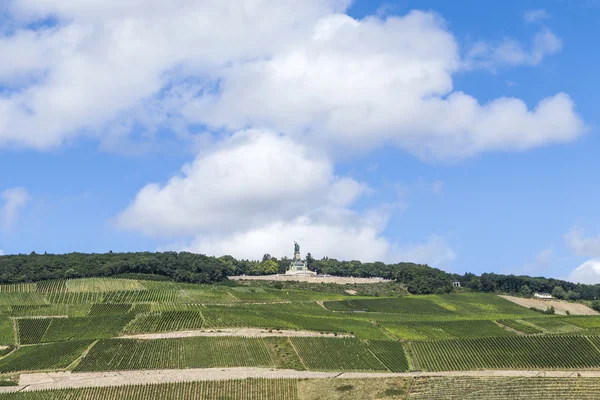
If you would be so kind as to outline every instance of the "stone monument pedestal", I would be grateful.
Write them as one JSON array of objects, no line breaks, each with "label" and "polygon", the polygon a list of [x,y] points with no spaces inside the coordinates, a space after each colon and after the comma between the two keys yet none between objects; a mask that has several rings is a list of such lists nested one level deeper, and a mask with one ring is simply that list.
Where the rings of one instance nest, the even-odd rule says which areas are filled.
[{"label": "stone monument pedestal", "polygon": [[285,275],[294,275],[298,276],[299,275],[314,276],[318,275],[314,272],[309,270],[307,266],[306,262],[301,259],[299,245],[295,242],[295,248],[294,257],[287,270]]}]

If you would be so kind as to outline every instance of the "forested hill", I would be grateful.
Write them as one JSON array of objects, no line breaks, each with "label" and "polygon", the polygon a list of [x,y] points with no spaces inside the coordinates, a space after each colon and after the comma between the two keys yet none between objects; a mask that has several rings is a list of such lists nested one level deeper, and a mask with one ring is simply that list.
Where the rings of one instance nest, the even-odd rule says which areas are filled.
[{"label": "forested hill", "polygon": [[[234,275],[265,275],[285,272],[291,261],[287,258],[278,259],[266,254],[261,261],[238,260],[230,256],[214,257],[184,252],[172,252],[154,253],[148,252],[126,253],[109,253],[103,254],[92,254],[74,253],[61,255],[45,254],[14,255],[0,256],[0,284],[99,276],[112,276],[126,274],[150,274],[182,282],[203,283],[221,282]],[[445,293],[453,290],[452,281],[460,281],[462,286],[475,291],[490,292],[520,293],[526,295],[532,292],[551,292],[558,298],[594,300],[600,298],[600,285],[582,285],[560,280],[537,277],[491,274],[478,275],[467,273],[463,275],[451,274],[425,265],[410,263],[384,264],[380,262],[370,263],[362,263],[358,261],[340,261],[328,258],[315,260],[308,253],[307,260],[310,269],[322,274],[341,276],[368,277],[379,277],[395,280],[406,285],[409,291],[414,294]]]}]

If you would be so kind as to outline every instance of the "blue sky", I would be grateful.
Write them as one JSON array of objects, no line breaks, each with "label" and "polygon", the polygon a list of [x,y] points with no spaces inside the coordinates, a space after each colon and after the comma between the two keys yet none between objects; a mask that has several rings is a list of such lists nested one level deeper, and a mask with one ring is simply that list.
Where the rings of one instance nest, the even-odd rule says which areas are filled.
[{"label": "blue sky", "polygon": [[288,254],[294,239],[314,255],[348,259],[425,262],[453,272],[525,273],[600,283],[600,218],[596,200],[600,194],[596,170],[600,170],[597,105],[600,101],[599,52],[594,52],[600,1],[393,1],[389,2],[316,0],[301,2],[223,2],[218,6],[202,1],[146,2],[36,2],[17,0],[2,6],[0,68],[0,249],[3,253],[183,250],[258,259],[265,251],[280,257]]}]

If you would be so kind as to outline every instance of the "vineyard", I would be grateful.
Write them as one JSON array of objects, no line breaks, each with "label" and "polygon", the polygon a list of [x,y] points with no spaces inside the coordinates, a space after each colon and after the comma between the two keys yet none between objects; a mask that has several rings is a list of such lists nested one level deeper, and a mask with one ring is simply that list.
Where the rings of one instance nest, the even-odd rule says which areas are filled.
[{"label": "vineyard", "polygon": [[22,319],[17,320],[19,344],[27,344],[53,342],[72,340],[77,340],[107,338],[118,336],[119,333],[134,316],[131,314],[123,314],[121,315],[116,315],[89,317],[61,318],[44,318]]},{"label": "vineyard", "polygon": [[499,320],[497,322],[505,326],[525,334],[535,334],[542,333],[542,330],[535,327],[530,324],[524,323],[520,321],[516,320]]},{"label": "vineyard", "polygon": [[404,372],[409,370],[409,366],[402,344],[395,341],[368,341],[368,349],[392,372]]},{"label": "vineyard", "polygon": [[254,338],[230,337],[191,337],[178,339],[139,340],[121,339],[100,340],[82,360],[76,368],[76,371],[95,371],[157,369],[200,368],[221,367],[273,367],[274,363],[270,353],[262,339]]},{"label": "vineyard", "polygon": [[413,384],[410,399],[419,400],[529,400],[538,398],[548,400],[595,400],[600,398],[600,378],[546,378],[542,377],[530,378],[523,378],[515,377],[511,378],[491,377],[487,378],[467,377],[433,377],[431,378],[417,378]]},{"label": "vineyard", "polygon": [[0,359],[0,373],[4,373],[26,371],[49,370],[64,369],[79,357],[81,356],[85,349],[89,347],[92,341],[73,341],[71,342],[63,342],[44,345],[37,345],[21,347],[4,358]]},{"label": "vineyard", "polygon": [[429,371],[448,371],[487,369],[551,369],[594,368],[600,367],[600,355],[597,348],[592,342],[599,339],[595,337],[591,338],[583,336],[516,336],[514,337],[502,337],[413,342],[408,344],[408,349],[413,358],[413,362],[419,369]]},{"label": "vineyard", "polygon": [[303,338],[297,337],[290,339],[300,358],[307,369],[316,370],[330,370],[343,371],[347,370],[368,371],[384,371],[388,369],[373,355],[366,345],[355,339],[319,338]]},{"label": "vineyard", "polygon": [[130,334],[141,333],[168,332],[173,331],[199,329],[203,327],[204,321],[202,314],[197,311],[165,311],[165,312],[142,315],[135,319],[127,328],[125,332]]},{"label": "vineyard", "polygon": [[515,334],[503,328],[492,321],[486,320],[458,320],[456,321],[431,321],[419,322],[415,321],[397,322],[381,322],[380,324],[386,328],[391,333],[399,338],[409,340],[426,340],[468,338],[503,336],[512,336]]},{"label": "vineyard", "polygon": [[[76,372],[164,369],[246,367],[319,371],[370,371],[375,372],[450,371],[493,369],[600,369],[600,317],[543,315],[491,294],[469,293],[390,297],[372,297],[294,289],[290,290],[264,286],[198,285],[163,281],[111,278],[90,278],[0,286],[0,347],[0,374],[27,371],[72,370]],[[238,337],[220,335],[219,330],[241,328],[239,334],[259,336],[274,330],[303,331],[280,337]],[[168,333],[171,339],[128,340],[124,335]],[[176,332],[202,330],[205,336],[176,338]]]},{"label": "vineyard", "polygon": [[496,377],[421,377],[413,379],[307,379],[303,380],[287,379],[254,379],[168,383],[41,391],[28,391],[0,394],[0,400],[199,400],[312,400],[323,399],[368,400],[382,399],[390,400],[528,400],[540,398],[547,400],[595,400],[600,398],[600,379],[596,378]]},{"label": "vineyard", "polygon": [[297,387],[297,381],[290,379],[248,379],[246,380],[208,381],[194,382],[112,387],[56,390],[52,391],[27,392],[0,394],[0,400],[77,400],[81,399],[94,400],[196,400],[298,400]]}]

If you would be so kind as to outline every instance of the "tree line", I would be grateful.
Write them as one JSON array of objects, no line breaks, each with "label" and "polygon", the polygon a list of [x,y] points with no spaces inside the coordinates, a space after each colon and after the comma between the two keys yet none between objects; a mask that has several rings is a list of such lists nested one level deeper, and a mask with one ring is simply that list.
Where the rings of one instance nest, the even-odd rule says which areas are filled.
[{"label": "tree line", "polygon": [[[5,284],[58,279],[65,279],[132,274],[147,274],[165,277],[179,282],[210,283],[226,281],[228,276],[241,275],[262,275],[285,273],[291,261],[288,257],[278,258],[265,254],[261,260],[239,260],[231,256],[214,257],[186,252],[151,252],[117,253],[110,252],[103,254],[87,254],[83,253],[14,255],[0,256],[0,283]],[[453,291],[453,282],[460,282],[461,287],[480,292],[501,292],[528,296],[535,292],[548,292],[561,299],[578,300],[600,300],[600,285],[584,285],[550,278],[508,275],[485,273],[479,276],[471,273],[453,274],[426,265],[405,262],[392,264],[377,262],[364,263],[356,260],[342,261],[326,257],[319,260],[313,258],[309,253],[306,258],[309,269],[325,275],[352,277],[379,277],[396,281],[404,285],[411,294],[447,293]]]}]

